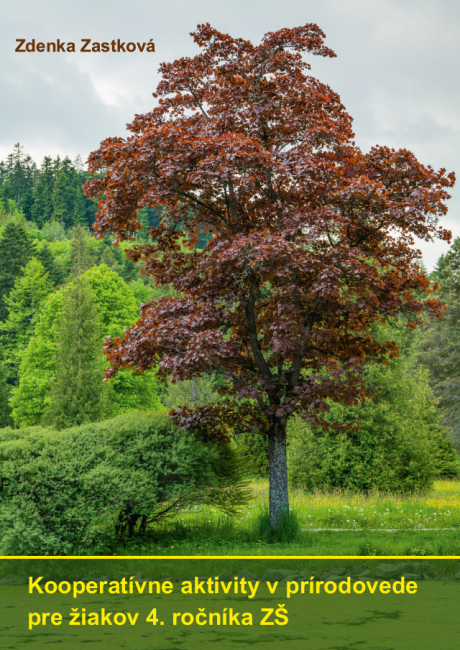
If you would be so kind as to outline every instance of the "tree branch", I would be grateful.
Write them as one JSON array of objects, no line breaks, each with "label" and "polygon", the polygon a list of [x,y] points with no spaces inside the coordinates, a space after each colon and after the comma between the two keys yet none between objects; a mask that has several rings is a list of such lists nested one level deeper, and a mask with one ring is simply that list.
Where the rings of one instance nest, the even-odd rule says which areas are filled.
[{"label": "tree branch", "polygon": [[255,318],[255,313],[254,309],[256,300],[259,292],[258,281],[254,281],[251,286],[251,290],[245,310],[246,320],[248,331],[248,335],[250,344],[254,359],[258,369],[266,378],[271,379],[272,375],[261,350],[257,335],[257,330]]}]

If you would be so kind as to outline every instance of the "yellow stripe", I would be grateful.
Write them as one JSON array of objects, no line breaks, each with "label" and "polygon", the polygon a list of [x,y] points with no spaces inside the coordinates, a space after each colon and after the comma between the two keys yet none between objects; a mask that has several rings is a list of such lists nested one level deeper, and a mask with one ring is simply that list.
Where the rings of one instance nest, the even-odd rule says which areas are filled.
[{"label": "yellow stripe", "polygon": [[332,555],[310,556],[295,555],[283,556],[272,555],[264,556],[250,556],[244,555],[234,556],[230,555],[216,556],[181,556],[171,555],[149,556],[125,556],[112,555],[108,556],[0,556],[0,560],[35,559],[44,559],[53,560],[60,559],[71,560],[96,559],[100,560],[107,559],[116,560],[114,559],[131,560],[149,559],[156,560],[160,559],[189,560],[221,560],[225,559],[254,560],[268,559],[272,560],[279,559],[287,560],[328,559],[360,560],[367,559],[399,559],[403,560],[412,559],[436,559],[459,560],[460,556],[436,556],[432,555],[422,556],[385,556],[381,555],[377,556],[338,556]]}]

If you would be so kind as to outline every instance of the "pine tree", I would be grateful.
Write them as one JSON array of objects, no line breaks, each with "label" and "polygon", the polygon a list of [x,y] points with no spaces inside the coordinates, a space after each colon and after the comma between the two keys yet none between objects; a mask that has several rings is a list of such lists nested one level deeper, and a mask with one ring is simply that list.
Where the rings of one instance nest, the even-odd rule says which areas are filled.
[{"label": "pine tree", "polygon": [[41,166],[35,190],[35,198],[32,210],[32,217],[34,222],[41,227],[47,222],[51,220],[53,211],[53,192],[55,172],[54,172],[52,159],[49,157],[45,157]]},{"label": "pine tree", "polygon": [[0,344],[0,429],[9,426],[13,426],[14,422],[11,416],[11,410],[9,400],[11,392],[11,388],[8,382],[8,370],[4,358],[2,347]]},{"label": "pine tree", "polygon": [[24,155],[23,148],[18,142],[13,149],[13,153],[8,156],[7,160],[8,174],[8,178],[14,190],[15,198],[19,207],[21,207],[23,195],[27,192],[32,190],[37,171],[35,163],[30,156]]},{"label": "pine tree", "polygon": [[4,161],[0,161],[0,187],[7,181],[8,177],[8,172],[6,163]]},{"label": "pine tree", "polygon": [[62,283],[64,279],[64,275],[63,268],[57,265],[48,242],[49,241],[43,241],[41,247],[36,254],[36,258],[41,262],[48,274],[48,280],[55,286],[56,286]]},{"label": "pine tree", "polygon": [[100,317],[87,279],[79,278],[73,284],[70,291],[66,292],[64,299],[64,308],[58,326],[58,335],[57,352],[55,358],[55,379],[50,391],[49,404],[43,415],[43,422],[59,429],[103,419],[108,410],[107,386],[102,382],[105,364],[104,359],[100,352],[102,329]]},{"label": "pine tree", "polygon": [[436,268],[436,274],[439,281],[439,291],[436,297],[447,305],[448,309],[443,318],[435,319],[428,319],[427,325],[417,333],[417,354],[418,362],[430,371],[431,383],[435,394],[439,399],[439,405],[443,413],[443,424],[450,428],[454,444],[460,450],[460,238],[456,238],[450,250],[440,259]]},{"label": "pine tree", "polygon": [[79,224],[83,226],[88,226],[87,215],[86,200],[83,194],[81,187],[77,186],[74,191],[74,202],[73,215],[72,220],[75,225]]},{"label": "pine tree", "polygon": [[72,183],[74,170],[71,165],[71,161],[66,157],[59,166],[55,179],[52,198],[53,204],[53,218],[66,227],[70,227],[73,225],[74,205],[74,188]]},{"label": "pine tree", "polygon": [[122,268],[121,275],[125,281],[128,284],[141,278],[138,266],[129,258],[124,255],[122,262]]},{"label": "pine tree", "polygon": [[35,247],[29,235],[26,230],[22,225],[10,222],[5,227],[2,235],[0,238],[0,321],[6,320],[8,312],[5,302],[5,298],[11,291],[17,278],[23,275],[24,268],[35,253]]},{"label": "pine tree", "polygon": [[144,284],[150,283],[147,277],[140,274],[141,263],[134,263],[126,254],[126,248],[122,248],[122,246],[120,246],[115,249],[119,256],[117,259],[122,268],[121,272],[121,276],[125,281],[128,285],[131,281],[142,280]]},{"label": "pine tree", "polygon": [[15,199],[20,206],[21,196],[25,183],[23,167],[24,157],[23,148],[20,143],[16,143],[13,148],[13,153],[8,156],[7,159],[8,172],[9,180],[13,187],[15,192]]},{"label": "pine tree", "polygon": [[122,267],[119,263],[111,247],[110,246],[106,246],[101,257],[100,263],[105,264],[110,268],[121,276],[123,271]]},{"label": "pine tree", "polygon": [[35,326],[40,308],[44,301],[52,290],[52,285],[48,280],[48,274],[39,260],[32,258],[25,267],[23,275],[16,278],[14,286],[9,295],[4,300],[8,312],[8,316],[5,322],[0,324],[0,333],[4,343],[6,360],[10,373],[10,381],[16,381],[22,351],[26,349],[30,339],[34,333]]},{"label": "pine tree", "polygon": [[0,187],[0,205],[6,210],[9,200],[14,199],[14,191],[11,185],[7,179]]},{"label": "pine tree", "polygon": [[73,236],[71,244],[70,262],[71,268],[71,277],[77,277],[89,269],[94,265],[94,257],[91,250],[89,240],[89,236],[86,230],[81,224],[77,224],[73,230]]},{"label": "pine tree", "polygon": [[34,195],[32,191],[29,189],[25,191],[22,197],[21,204],[21,209],[27,221],[33,221],[33,217]]}]

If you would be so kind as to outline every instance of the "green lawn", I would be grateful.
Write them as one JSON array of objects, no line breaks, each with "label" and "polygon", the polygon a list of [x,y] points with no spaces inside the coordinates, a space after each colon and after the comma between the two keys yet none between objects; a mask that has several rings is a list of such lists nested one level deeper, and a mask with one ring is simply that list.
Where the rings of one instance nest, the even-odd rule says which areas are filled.
[{"label": "green lawn", "polygon": [[164,524],[147,535],[117,548],[117,555],[310,555],[318,556],[333,555],[369,556],[408,555],[424,556],[435,555],[460,555],[460,481],[438,481],[431,493],[406,496],[381,494],[363,495],[348,495],[341,493],[309,493],[295,489],[291,494],[291,505],[298,518],[300,529],[296,539],[288,543],[269,544],[261,538],[258,518],[267,506],[268,481],[254,481],[252,485],[254,498],[248,506],[241,509],[236,517],[226,517],[211,507],[197,507]]}]

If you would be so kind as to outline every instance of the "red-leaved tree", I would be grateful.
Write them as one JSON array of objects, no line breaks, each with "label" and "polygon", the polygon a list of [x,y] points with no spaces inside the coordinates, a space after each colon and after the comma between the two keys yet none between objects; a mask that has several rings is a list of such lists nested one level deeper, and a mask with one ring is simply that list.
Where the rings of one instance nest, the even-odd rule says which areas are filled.
[{"label": "red-leaved tree", "polygon": [[[393,342],[379,343],[370,333],[371,324],[404,315],[412,328],[424,309],[436,317],[444,308],[437,300],[416,298],[430,292],[428,279],[419,271],[420,252],[413,247],[414,238],[450,240],[450,233],[437,226],[456,177],[420,164],[411,152],[375,146],[366,155],[353,143],[352,121],[336,93],[313,77],[302,55],[336,56],[323,43],[324,33],[314,24],[265,34],[260,46],[220,33],[207,24],[199,26],[193,36],[202,53],[161,65],[162,78],[156,90],[157,106],[151,112],[134,117],[129,138],[108,138],[89,158],[91,172],[106,171],[104,178],[87,183],[86,195],[101,198],[95,227],[99,237],[109,230],[116,234],[116,242],[130,238],[140,227],[136,213],[142,206],[163,207],[160,226],[148,229],[152,243],[133,246],[127,254],[135,261],[141,260],[158,285],[172,284],[178,295],[142,305],[140,320],[120,338],[105,341],[105,350],[111,365],[105,376],[112,377],[122,366],[145,370],[158,365],[160,377],[170,376],[173,382],[215,372],[226,378],[221,401],[193,409],[182,407],[171,414],[182,427],[203,427],[209,435],[225,439],[235,432],[251,429],[269,437],[270,521],[274,527],[289,506],[286,458],[286,423],[293,413],[318,425],[331,400],[351,404],[370,395],[361,377],[362,363],[371,359],[384,362],[399,350]],[[204,251],[195,248],[200,227],[212,235]]]}]

